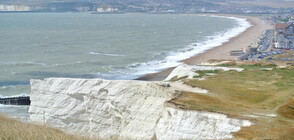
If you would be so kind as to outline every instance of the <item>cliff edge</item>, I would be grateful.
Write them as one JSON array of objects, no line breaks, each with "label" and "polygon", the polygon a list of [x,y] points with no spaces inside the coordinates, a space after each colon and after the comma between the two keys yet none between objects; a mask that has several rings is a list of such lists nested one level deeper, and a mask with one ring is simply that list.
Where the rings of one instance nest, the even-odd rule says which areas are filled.
[{"label": "cliff edge", "polygon": [[42,80],[31,80],[31,105],[29,110],[31,121],[40,124],[56,128],[68,133],[92,138],[113,139],[219,139],[232,138],[232,132],[238,131],[244,126],[251,126],[250,121],[230,118],[223,114],[207,112],[180,109],[174,105],[167,102],[179,95],[171,88],[167,86],[163,86],[158,82],[154,82],[127,80],[80,79],[60,78],[50,78]]}]

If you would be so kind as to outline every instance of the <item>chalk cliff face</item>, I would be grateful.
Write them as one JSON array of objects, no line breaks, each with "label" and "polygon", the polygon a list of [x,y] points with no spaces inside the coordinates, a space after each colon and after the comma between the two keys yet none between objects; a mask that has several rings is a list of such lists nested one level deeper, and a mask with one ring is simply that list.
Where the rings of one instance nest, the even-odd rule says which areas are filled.
[{"label": "chalk cliff face", "polygon": [[243,68],[232,68],[224,67],[210,66],[194,65],[181,64],[173,70],[165,80],[166,81],[168,81],[175,77],[179,77],[178,78],[182,77],[187,76],[187,78],[193,78],[193,76],[196,76],[200,74],[197,74],[197,71],[212,70],[217,70],[228,71],[232,70],[239,71],[239,72],[243,70]]},{"label": "chalk cliff face", "polygon": [[0,11],[30,11],[31,10],[30,7],[22,5],[4,5],[0,4]]},{"label": "chalk cliff face", "polygon": [[211,139],[228,138],[232,137],[231,132],[236,132],[243,126],[249,126],[250,122],[245,120],[241,120],[229,118],[226,115],[213,113],[177,109],[177,107],[166,102],[178,95],[174,93],[167,87],[163,87],[153,82],[135,81],[117,81],[97,79],[80,79],[58,78],[50,78],[43,80],[31,80],[31,105],[29,110],[31,121],[37,123],[42,124],[60,129],[68,133],[90,137],[106,139],[114,138],[125,139]]}]

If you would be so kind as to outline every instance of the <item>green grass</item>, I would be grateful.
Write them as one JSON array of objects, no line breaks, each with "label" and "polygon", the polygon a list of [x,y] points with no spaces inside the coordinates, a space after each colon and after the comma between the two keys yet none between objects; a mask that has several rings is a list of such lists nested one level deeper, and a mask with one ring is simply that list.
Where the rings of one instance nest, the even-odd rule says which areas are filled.
[{"label": "green grass", "polygon": [[253,70],[265,68],[276,68],[277,66],[277,65],[267,62],[268,63],[262,62],[258,62],[242,61],[230,61],[230,62],[223,64],[222,64],[218,66],[231,67],[235,67],[244,68],[246,70]]},{"label": "green grass", "polygon": [[210,74],[216,74],[222,71],[220,70],[202,70],[200,71],[196,71],[194,72],[200,74],[196,76],[193,76],[193,78],[199,78],[204,76],[208,76]]},{"label": "green grass", "polygon": [[[189,79],[183,80],[185,84],[210,90],[210,94],[200,94],[188,92],[183,92],[182,95],[170,101],[171,102],[181,106],[186,109],[201,110],[223,113],[228,115],[231,117],[251,119],[256,124],[244,129],[234,134],[237,138],[246,139],[294,139],[294,101],[292,97],[294,96],[294,67],[280,68],[276,68],[276,65],[257,63],[255,64],[250,62],[250,64],[238,63],[235,62],[235,67],[243,67],[245,70],[241,72],[234,71],[220,72],[216,75],[206,77],[206,80]],[[255,115],[262,114],[277,114],[277,117],[268,117],[252,118],[244,117],[245,114],[251,114]],[[262,70],[262,68],[273,68],[273,70]],[[229,67],[234,67],[231,63]],[[276,70],[278,74],[274,74]]]},{"label": "green grass", "polygon": [[257,64],[255,65],[240,65],[237,67],[244,68],[246,70],[253,70],[265,68],[274,68],[277,66],[273,64],[263,65]]},{"label": "green grass", "polygon": [[[227,63],[221,64],[217,66],[222,66],[226,67],[235,66],[237,65],[236,61],[228,61]],[[209,62],[215,63],[223,61],[227,61],[225,60],[210,60]]]},{"label": "green grass", "polygon": [[[209,89],[213,92],[218,92],[216,93],[221,94],[224,96],[229,99],[233,99],[237,98],[242,101],[250,102],[251,103],[255,103],[260,102],[271,96],[271,94],[267,94],[276,88],[269,85],[271,85],[272,84],[264,81],[271,81],[273,82],[277,80],[277,76],[274,75],[273,71],[267,71],[257,70],[255,71],[246,71],[240,72],[232,71],[220,73],[219,74],[214,76],[208,77],[208,80],[201,81],[197,80],[191,80],[185,81],[186,84],[197,87],[206,88],[210,88],[211,85],[213,85],[213,89]],[[234,94],[237,93],[239,94]],[[260,96],[255,96],[258,95]]]}]

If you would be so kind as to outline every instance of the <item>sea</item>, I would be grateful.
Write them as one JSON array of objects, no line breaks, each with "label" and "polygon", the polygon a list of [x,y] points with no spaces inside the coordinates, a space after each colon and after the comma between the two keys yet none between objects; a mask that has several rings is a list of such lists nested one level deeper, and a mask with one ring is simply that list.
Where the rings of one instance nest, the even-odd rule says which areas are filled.
[{"label": "sea", "polygon": [[[220,45],[235,36],[243,32],[252,25],[244,19],[232,17],[198,15],[186,14],[101,14],[79,13],[0,13],[0,97],[23,96],[29,96],[30,92],[30,79],[41,79],[52,77],[91,78],[118,79],[135,79],[146,74],[160,71],[181,64],[180,60],[188,58]],[[25,119],[29,119],[28,106],[0,105],[0,114],[12,117]]]}]

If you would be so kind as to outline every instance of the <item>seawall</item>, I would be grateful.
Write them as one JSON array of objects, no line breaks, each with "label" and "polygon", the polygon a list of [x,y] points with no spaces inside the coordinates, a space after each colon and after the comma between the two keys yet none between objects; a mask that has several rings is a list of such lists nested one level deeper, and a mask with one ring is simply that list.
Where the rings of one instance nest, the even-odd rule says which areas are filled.
[{"label": "seawall", "polygon": [[22,96],[18,97],[14,97],[0,98],[0,104],[9,105],[30,105],[30,97],[28,96]]}]

